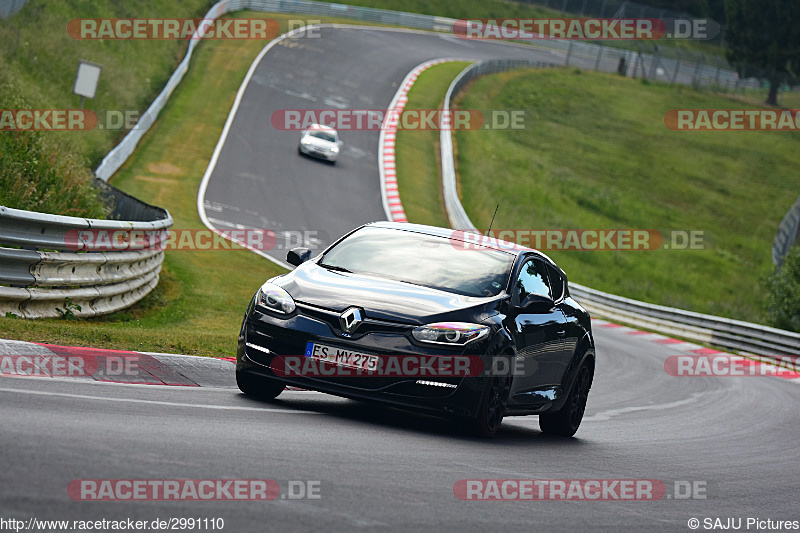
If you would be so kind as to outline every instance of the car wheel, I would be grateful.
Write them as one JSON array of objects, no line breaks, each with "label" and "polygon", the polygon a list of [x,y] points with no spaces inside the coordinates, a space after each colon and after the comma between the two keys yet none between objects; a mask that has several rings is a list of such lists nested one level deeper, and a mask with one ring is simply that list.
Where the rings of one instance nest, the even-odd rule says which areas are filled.
[{"label": "car wheel", "polygon": [[242,392],[246,395],[261,399],[274,399],[285,389],[285,385],[281,383],[266,379],[247,373],[236,371],[236,379],[237,385]]},{"label": "car wheel", "polygon": [[505,414],[508,397],[510,389],[510,378],[507,376],[492,376],[489,379],[476,417],[468,420],[468,428],[470,432],[478,436],[490,438],[494,436],[498,431],[502,423]]},{"label": "car wheel", "polygon": [[582,421],[592,380],[592,375],[589,364],[584,362],[577,374],[569,396],[565,404],[558,412],[539,415],[539,422],[542,432],[549,434],[570,437],[576,433]]}]

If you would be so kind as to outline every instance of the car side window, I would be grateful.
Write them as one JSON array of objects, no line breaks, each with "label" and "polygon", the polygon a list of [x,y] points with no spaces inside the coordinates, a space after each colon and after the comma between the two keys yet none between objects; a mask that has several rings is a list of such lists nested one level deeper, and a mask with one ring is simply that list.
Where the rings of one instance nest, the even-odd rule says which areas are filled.
[{"label": "car side window", "polygon": [[560,269],[559,269],[548,263],[547,267],[549,275],[550,283],[552,289],[553,299],[557,301],[565,297],[564,291],[565,289],[565,281]]},{"label": "car side window", "polygon": [[530,259],[522,267],[515,283],[515,289],[518,300],[521,303],[528,294],[538,294],[553,297],[550,288],[545,264],[541,261],[537,259]]}]

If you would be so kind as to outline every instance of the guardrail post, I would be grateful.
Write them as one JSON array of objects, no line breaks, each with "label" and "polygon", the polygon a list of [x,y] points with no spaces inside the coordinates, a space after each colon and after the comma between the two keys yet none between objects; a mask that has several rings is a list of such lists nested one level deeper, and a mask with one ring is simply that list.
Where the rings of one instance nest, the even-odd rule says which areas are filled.
[{"label": "guardrail post", "polygon": [[678,56],[676,62],[675,69],[672,78],[671,82],[673,85],[676,83],[678,75],[680,70],[681,64],[681,58],[682,58],[680,49],[678,49],[677,52]]},{"label": "guardrail post", "polygon": [[602,56],[604,48],[604,45],[602,40],[598,46],[598,52],[596,60],[594,69],[595,71],[599,70],[600,63]]}]

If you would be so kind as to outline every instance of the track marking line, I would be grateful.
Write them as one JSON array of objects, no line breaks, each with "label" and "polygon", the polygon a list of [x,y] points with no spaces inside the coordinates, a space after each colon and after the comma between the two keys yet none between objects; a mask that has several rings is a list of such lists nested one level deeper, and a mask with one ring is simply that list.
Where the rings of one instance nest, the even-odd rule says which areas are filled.
[{"label": "track marking line", "polygon": [[45,396],[60,397],[109,402],[135,403],[174,407],[185,407],[216,410],[225,410],[248,411],[291,414],[324,414],[319,412],[300,410],[293,410],[270,408],[264,408],[240,406],[231,406],[204,404],[137,399],[115,398],[70,393],[52,392],[13,388],[0,388],[0,392],[18,393]]}]

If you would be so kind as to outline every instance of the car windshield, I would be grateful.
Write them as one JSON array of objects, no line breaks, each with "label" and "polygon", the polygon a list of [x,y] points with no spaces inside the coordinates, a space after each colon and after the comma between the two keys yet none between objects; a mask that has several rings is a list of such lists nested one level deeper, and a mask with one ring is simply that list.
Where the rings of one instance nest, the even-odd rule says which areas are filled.
[{"label": "car windshield", "polygon": [[317,130],[313,130],[309,132],[310,136],[324,140],[330,142],[336,142],[336,135],[332,133],[327,131]]},{"label": "car windshield", "polygon": [[447,238],[403,230],[367,226],[355,232],[326,252],[319,262],[320,266],[338,270],[372,275],[429,287],[458,294],[478,297],[495,296],[501,293],[506,286],[514,255],[490,248],[461,246]]}]

